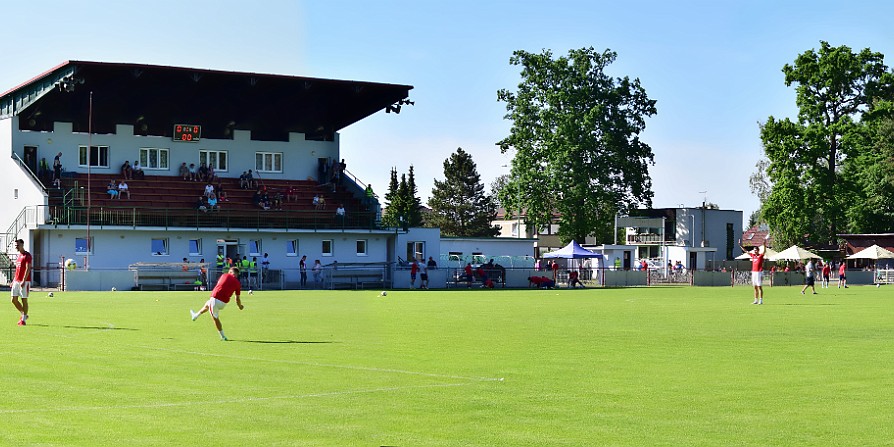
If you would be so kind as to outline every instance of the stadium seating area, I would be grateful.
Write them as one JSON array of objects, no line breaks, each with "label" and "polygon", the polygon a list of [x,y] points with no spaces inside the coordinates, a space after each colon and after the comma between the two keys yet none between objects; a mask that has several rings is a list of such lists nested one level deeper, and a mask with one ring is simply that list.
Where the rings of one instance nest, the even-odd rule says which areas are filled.
[{"label": "stadium seating area", "polygon": [[[219,202],[220,210],[232,214],[254,214],[258,212],[282,214],[287,213],[300,214],[305,220],[311,214],[316,221],[327,220],[336,221],[335,211],[339,203],[343,203],[349,216],[367,211],[363,203],[340,187],[333,193],[330,185],[325,188],[310,180],[260,180],[259,187],[265,188],[271,200],[278,194],[282,195],[282,210],[271,209],[265,212],[253,203],[254,190],[240,189],[238,178],[220,178],[228,200]],[[198,199],[203,196],[206,183],[189,181],[173,176],[146,176],[142,179],[127,180],[131,198],[112,199],[106,191],[106,185],[111,181],[120,182],[120,175],[104,174],[91,174],[90,183],[91,194],[90,201],[92,209],[113,210],[117,209],[164,210],[190,215],[195,214]],[[83,173],[66,178],[62,189],[49,189],[51,207],[67,206],[86,207],[87,176]],[[325,199],[325,208],[317,209],[313,202],[314,195],[319,195]],[[297,197],[289,199],[287,192],[291,187]]]}]

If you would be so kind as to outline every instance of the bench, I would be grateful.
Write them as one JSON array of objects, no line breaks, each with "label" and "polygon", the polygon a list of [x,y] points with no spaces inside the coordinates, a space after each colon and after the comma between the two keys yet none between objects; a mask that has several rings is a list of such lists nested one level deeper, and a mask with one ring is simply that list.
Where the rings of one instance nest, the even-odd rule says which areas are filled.
[{"label": "bench", "polygon": [[345,287],[346,288],[361,289],[369,287],[374,287],[379,288],[384,287],[384,272],[381,270],[335,270],[330,273],[330,284],[333,289]]},{"label": "bench", "polygon": [[[477,274],[477,269],[473,270],[473,279],[470,283],[465,276],[465,273],[463,269],[456,269],[448,277],[446,284],[446,288],[466,286],[467,287],[472,286],[481,285],[481,277]],[[491,268],[484,271],[490,281],[492,281],[495,285],[500,284],[504,289],[505,287],[504,269],[498,268]]]},{"label": "bench", "polygon": [[135,274],[135,280],[141,290],[195,290],[199,285],[195,283],[198,277],[197,272],[193,271],[155,271],[137,270]]}]

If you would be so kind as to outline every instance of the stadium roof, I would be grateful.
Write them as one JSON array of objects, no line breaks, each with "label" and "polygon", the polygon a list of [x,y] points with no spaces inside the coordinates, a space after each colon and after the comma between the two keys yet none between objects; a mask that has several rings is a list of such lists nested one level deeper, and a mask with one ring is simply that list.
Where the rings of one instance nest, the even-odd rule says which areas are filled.
[{"label": "stadium roof", "polygon": [[114,133],[116,124],[132,124],[136,135],[172,136],[175,123],[201,125],[203,138],[231,139],[234,129],[252,131],[252,139],[287,142],[289,132],[303,133],[308,140],[333,140],[335,132],[383,109],[399,112],[401,104],[406,104],[412,86],[279,75],[233,72],[136,64],[68,61],[3,94],[0,98],[0,119],[18,114],[20,130],[51,131],[55,121],[72,123],[74,132],[88,132],[89,96],[93,95],[93,133]]}]

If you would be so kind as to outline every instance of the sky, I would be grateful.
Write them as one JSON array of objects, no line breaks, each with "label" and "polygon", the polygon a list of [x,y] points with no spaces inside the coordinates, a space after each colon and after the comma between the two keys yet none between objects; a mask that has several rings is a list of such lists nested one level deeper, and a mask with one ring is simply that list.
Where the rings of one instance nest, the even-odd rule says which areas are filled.
[{"label": "sky", "polygon": [[443,162],[460,147],[472,155],[485,186],[508,171],[512,154],[502,154],[495,143],[507,136],[512,123],[504,119],[506,104],[497,101],[498,89],[518,90],[520,67],[508,64],[513,51],[550,51],[557,57],[584,47],[617,52],[617,61],[606,69],[609,76],[638,78],[657,108],[640,138],[652,148],[656,163],[650,167],[655,207],[699,206],[705,199],[723,209],[742,210],[745,219],[760,206],[747,182],[762,154],[758,126],[770,116],[797,118],[794,87],[785,86],[782,67],[807,50],[820,48],[820,40],[858,50],[869,48],[894,58],[894,27],[890,26],[894,3],[878,1],[702,1],[502,0],[402,1],[154,0],[150,2],[93,0],[82,2],[0,0],[5,32],[0,49],[0,91],[6,91],[67,60],[147,64],[413,85],[409,98],[416,103],[397,114],[378,113],[340,130],[341,152],[349,171],[380,194],[386,193],[391,168],[406,174],[413,165],[422,202],[430,197],[434,179],[444,180]]}]

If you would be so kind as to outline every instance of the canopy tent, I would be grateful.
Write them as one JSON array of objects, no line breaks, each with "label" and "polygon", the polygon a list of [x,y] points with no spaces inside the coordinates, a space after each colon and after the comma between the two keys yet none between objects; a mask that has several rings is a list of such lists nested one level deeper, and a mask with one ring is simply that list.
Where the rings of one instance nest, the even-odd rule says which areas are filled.
[{"label": "canopy tent", "polygon": [[575,241],[572,240],[568,245],[558,250],[552,252],[546,253],[541,256],[545,258],[580,259],[587,258],[595,258],[602,259],[604,255],[593,252],[582,247]]},{"label": "canopy tent", "polygon": [[821,257],[811,252],[796,245],[794,245],[768,258],[770,261],[791,260],[816,259],[822,259]]},{"label": "canopy tent", "polygon": [[894,259],[894,252],[891,251],[877,245],[873,245],[847,257],[847,259],[872,259],[876,260],[881,259]]},{"label": "canopy tent", "polygon": [[[770,248],[766,248],[765,253],[765,259],[769,259],[777,254],[778,252]],[[750,259],[750,252],[745,252],[734,259],[741,260],[746,260]]]}]

